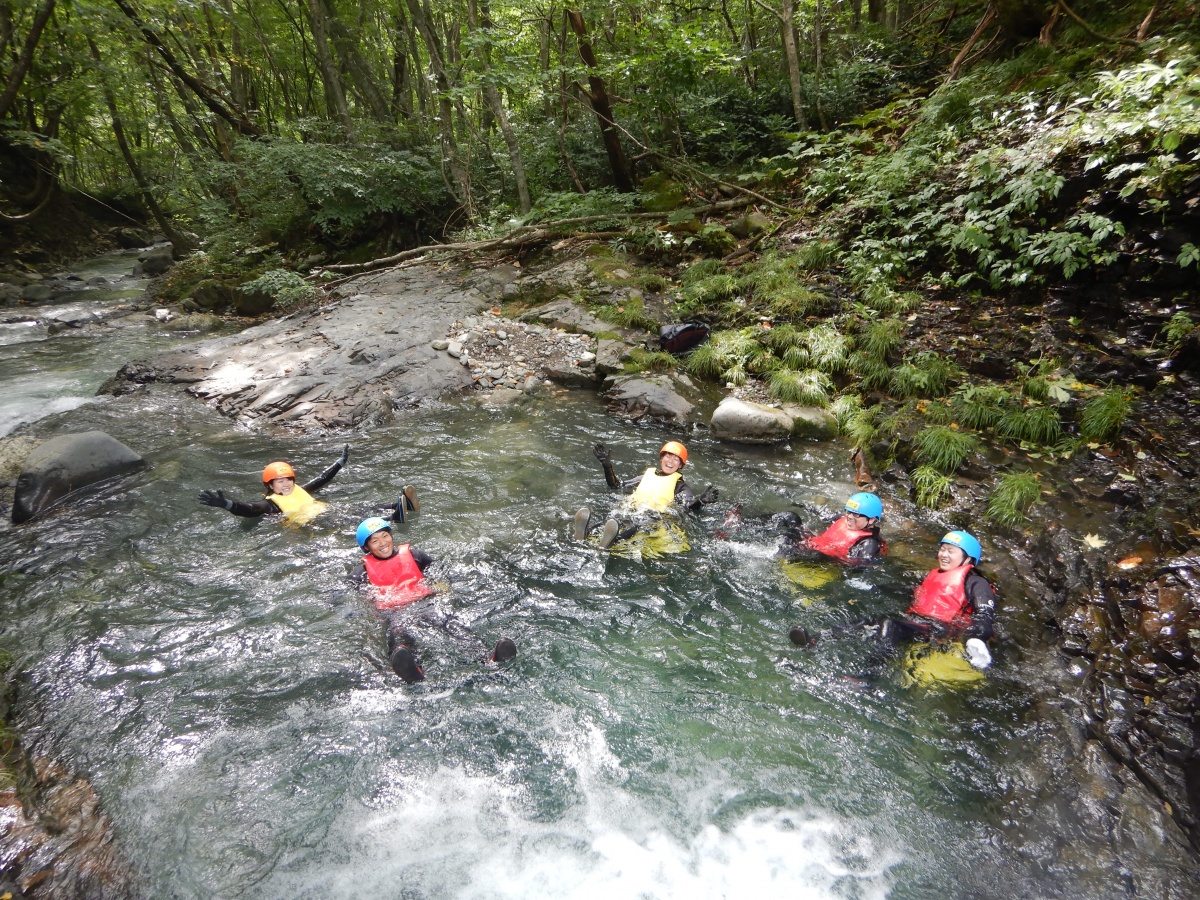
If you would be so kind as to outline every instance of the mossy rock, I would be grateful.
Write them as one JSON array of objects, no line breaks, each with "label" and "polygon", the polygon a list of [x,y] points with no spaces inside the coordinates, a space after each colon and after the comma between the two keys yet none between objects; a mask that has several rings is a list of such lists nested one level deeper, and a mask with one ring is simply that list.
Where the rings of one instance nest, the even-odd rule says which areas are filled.
[{"label": "mossy rock", "polygon": [[643,180],[641,187],[643,194],[647,195],[643,202],[644,209],[649,212],[669,212],[683,207],[687,202],[686,193],[682,185],[662,173],[656,173]]},{"label": "mossy rock", "polygon": [[235,313],[241,316],[252,317],[260,315],[270,310],[275,306],[276,300],[274,296],[260,289],[245,291],[238,289],[233,292],[233,308]]},{"label": "mossy rock", "polygon": [[223,325],[222,319],[218,316],[210,314],[192,313],[170,319],[163,327],[166,331],[189,332],[210,332],[220,329]]},{"label": "mossy rock", "polygon": [[234,289],[223,282],[213,279],[208,279],[200,283],[192,290],[190,298],[200,309],[209,310],[218,310],[230,308],[234,303]]}]

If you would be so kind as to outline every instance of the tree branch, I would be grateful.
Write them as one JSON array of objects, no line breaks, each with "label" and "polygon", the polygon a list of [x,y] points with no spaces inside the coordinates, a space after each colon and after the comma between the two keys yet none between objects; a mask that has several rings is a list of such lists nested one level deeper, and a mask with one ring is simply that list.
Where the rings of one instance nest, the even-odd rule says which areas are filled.
[{"label": "tree branch", "polygon": [[1090,35],[1098,40],[1135,47],[1139,46],[1139,41],[1123,38],[1119,38],[1109,37],[1101,34],[1096,31],[1090,26],[1066,4],[1065,0],[1057,0],[1058,7]]}]

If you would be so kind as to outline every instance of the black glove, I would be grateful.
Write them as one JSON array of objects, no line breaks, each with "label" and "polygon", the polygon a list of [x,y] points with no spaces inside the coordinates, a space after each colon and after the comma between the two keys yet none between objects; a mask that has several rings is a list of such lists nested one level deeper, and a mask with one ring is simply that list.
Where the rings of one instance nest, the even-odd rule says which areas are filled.
[{"label": "black glove", "polygon": [[349,455],[349,444],[345,444],[343,448],[342,452],[338,460],[339,465],[343,466],[347,463]]},{"label": "black glove", "polygon": [[222,491],[211,491],[205,490],[199,492],[198,498],[200,502],[206,505],[214,507],[219,507],[227,510],[232,510],[233,506],[233,501],[226,499]]},{"label": "black glove", "polygon": [[699,503],[706,505],[715,502],[719,497],[719,492],[711,483],[698,499]]},{"label": "black glove", "polygon": [[603,464],[607,464],[610,460],[610,452],[604,443],[599,442],[594,445],[593,450],[595,457]]}]

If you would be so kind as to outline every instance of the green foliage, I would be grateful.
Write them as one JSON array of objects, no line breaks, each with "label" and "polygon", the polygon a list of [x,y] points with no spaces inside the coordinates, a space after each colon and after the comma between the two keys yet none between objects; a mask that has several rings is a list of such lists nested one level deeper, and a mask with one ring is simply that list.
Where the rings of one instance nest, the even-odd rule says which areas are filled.
[{"label": "green foliage", "polygon": [[1128,388],[1114,386],[1109,388],[1089,402],[1083,409],[1080,415],[1079,424],[1080,435],[1088,442],[1105,443],[1116,437],[1128,417],[1132,404],[1132,395]]},{"label": "green foliage", "polygon": [[237,288],[242,292],[248,294],[260,291],[274,298],[276,302],[276,308],[289,309],[309,304],[319,299],[321,295],[316,289],[297,273],[283,269],[272,269],[249,281],[243,283]]},{"label": "green foliage", "polygon": [[861,352],[874,359],[885,362],[899,350],[902,344],[902,335],[904,324],[901,320],[894,318],[869,320],[856,336],[856,346]]},{"label": "green foliage", "polygon": [[691,352],[685,362],[685,368],[694,375],[737,385],[744,384],[754,363],[769,352],[757,339],[754,329],[715,331],[709,340]]},{"label": "green foliage", "polygon": [[644,299],[634,295],[625,298],[620,304],[604,304],[596,305],[592,309],[597,318],[603,321],[623,327],[652,331],[657,328],[657,322],[648,316],[645,311]]},{"label": "green foliage", "polygon": [[849,357],[849,367],[856,377],[857,386],[861,389],[867,391],[885,390],[891,381],[893,370],[885,362],[857,350]]},{"label": "green foliage", "polygon": [[678,358],[668,352],[651,351],[638,347],[630,350],[629,359],[624,366],[625,373],[652,372],[664,372],[674,368],[679,364]]},{"label": "green foliage", "polygon": [[833,386],[827,374],[817,369],[810,369],[800,372],[780,367],[772,373],[769,380],[769,390],[772,397],[780,402],[822,407],[827,406]]},{"label": "green foliage", "polygon": [[583,193],[571,192],[548,192],[539,197],[536,207],[520,221],[524,224],[532,224],[587,217],[603,217],[590,226],[596,230],[606,230],[627,227],[628,223],[626,215],[636,209],[640,195],[621,193],[612,188],[602,187]]},{"label": "green foliage", "polygon": [[977,385],[968,383],[959,388],[955,393],[952,402],[955,421],[967,428],[982,431],[993,428],[1014,404],[1014,398],[1002,388],[992,385]]},{"label": "green foliage", "polygon": [[889,392],[898,399],[909,399],[919,397],[941,397],[947,392],[950,379],[955,376],[956,370],[943,356],[930,352],[924,352],[917,355],[910,361],[892,370],[889,383]]},{"label": "green foliage", "polygon": [[816,239],[805,243],[797,251],[795,255],[796,267],[806,272],[822,272],[835,266],[839,262],[840,253],[836,243],[829,240]]},{"label": "green foliage", "polygon": [[1062,426],[1058,411],[1049,405],[1031,404],[1023,407],[1016,406],[1006,410],[996,424],[996,431],[1001,437],[1021,443],[1048,446],[1056,444],[1062,438]]},{"label": "green foliage", "polygon": [[1166,344],[1172,348],[1177,348],[1194,330],[1196,326],[1187,312],[1180,310],[1173,314],[1171,318],[1163,328],[1161,334]]},{"label": "green foliage", "polygon": [[949,495],[952,482],[952,477],[941,472],[935,467],[926,465],[918,467],[912,471],[911,477],[915,491],[915,500],[918,505],[930,509],[939,509]]},{"label": "green foliage", "polygon": [[980,446],[979,440],[974,434],[957,430],[949,426],[934,425],[926,428],[917,435],[916,442],[917,458],[923,463],[943,473],[952,474],[958,469],[967,457],[977,452]]},{"label": "green foliage", "polygon": [[987,509],[987,518],[1003,526],[1013,527],[1027,520],[1028,512],[1040,498],[1040,485],[1036,476],[1031,471],[1005,473],[998,478],[990,494]]},{"label": "green foliage", "polygon": [[809,352],[809,357],[814,368],[831,375],[846,371],[849,363],[849,340],[830,324],[822,324],[808,330],[803,336],[803,341]]}]

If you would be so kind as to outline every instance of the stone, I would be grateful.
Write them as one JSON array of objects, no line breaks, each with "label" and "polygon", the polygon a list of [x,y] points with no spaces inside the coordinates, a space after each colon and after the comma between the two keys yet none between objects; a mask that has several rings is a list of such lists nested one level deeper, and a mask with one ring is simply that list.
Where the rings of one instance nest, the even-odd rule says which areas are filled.
[{"label": "stone", "polygon": [[56,436],[42,443],[26,457],[16,485],[12,509],[13,524],[20,524],[36,517],[65,497],[80,489],[139,469],[145,465],[144,459],[125,445],[100,430]]},{"label": "stone", "polygon": [[594,386],[598,380],[598,376],[594,368],[577,366],[568,361],[554,361],[546,365],[546,373],[548,378],[557,383],[568,386],[583,386],[587,387]]},{"label": "stone", "polygon": [[153,276],[165,274],[174,264],[170,249],[164,248],[138,258],[138,264],[135,268],[136,272]]},{"label": "stone", "polygon": [[44,284],[32,284],[25,287],[21,293],[21,298],[22,302],[30,304],[38,304],[50,302],[54,297],[54,290],[50,285]]},{"label": "stone", "polygon": [[232,304],[235,313],[241,316],[254,317],[261,315],[272,309],[276,302],[274,296],[267,292],[259,289],[245,291],[239,287],[232,292]]},{"label": "stone", "polygon": [[214,280],[208,280],[201,283],[194,288],[190,299],[196,304],[199,309],[210,310],[228,309],[233,303],[233,289],[227,285]]},{"label": "stone", "polygon": [[603,375],[610,375],[624,371],[624,363],[629,359],[632,346],[626,342],[612,339],[601,339],[598,343],[595,359],[597,371]]},{"label": "stone", "polygon": [[792,433],[793,438],[816,440],[831,440],[838,436],[839,430],[836,418],[827,410],[817,407],[803,406],[792,404],[783,404],[782,411],[793,418]]},{"label": "stone", "polygon": [[168,322],[172,317],[171,311],[166,308],[159,308],[154,311],[154,316],[157,321],[164,323]]},{"label": "stone", "polygon": [[462,344],[456,341],[450,341],[447,346],[446,351],[452,358],[461,358],[463,354]]},{"label": "stone", "polygon": [[714,437],[723,440],[749,444],[770,444],[786,442],[791,439],[793,418],[782,410],[727,396],[718,406],[712,415],[710,426]]},{"label": "stone", "polygon": [[446,351],[449,346],[449,342],[444,339],[439,339],[431,342],[431,348],[436,351]]},{"label": "stone", "polygon": [[675,390],[674,383],[667,375],[629,375],[610,378],[603,395],[609,402],[608,412],[625,418],[638,419],[645,417],[657,418],[679,423],[687,422],[694,408],[694,404]]}]

